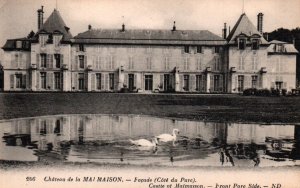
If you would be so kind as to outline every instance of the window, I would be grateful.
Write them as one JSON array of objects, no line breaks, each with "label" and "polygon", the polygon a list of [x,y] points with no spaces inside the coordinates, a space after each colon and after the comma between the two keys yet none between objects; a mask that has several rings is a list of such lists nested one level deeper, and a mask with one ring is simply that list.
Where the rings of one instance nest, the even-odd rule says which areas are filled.
[{"label": "window", "polygon": [[61,83],[60,85],[61,81],[61,77],[60,72],[55,72],[54,75],[54,80],[55,78],[54,83],[54,88],[57,89],[61,89]]},{"label": "window", "polygon": [[242,75],[238,75],[238,91],[241,92],[244,90],[244,76]]},{"label": "window", "polygon": [[112,91],[114,88],[114,73],[109,73],[109,87]]},{"label": "window", "polygon": [[202,68],[201,58],[198,58],[196,62],[196,68],[197,70],[201,70]]},{"label": "window", "polygon": [[252,50],[258,50],[259,48],[259,40],[257,39],[253,39],[252,42]]},{"label": "window", "polygon": [[78,86],[79,90],[84,90],[84,73],[79,73],[78,76]]},{"label": "window", "polygon": [[151,91],[153,88],[153,75],[145,75],[145,90],[147,91]]},{"label": "window", "polygon": [[219,57],[215,57],[215,59],[214,70],[218,71],[220,68],[220,58]]},{"label": "window", "polygon": [[253,88],[257,88],[257,84],[258,76],[254,75],[253,77],[252,75],[252,85],[251,83],[252,87]]},{"label": "window", "polygon": [[108,69],[114,69],[114,58],[115,60],[114,56],[109,56],[109,62]]},{"label": "window", "polygon": [[61,55],[59,54],[54,54],[55,62],[55,64],[56,68],[60,68],[61,67],[60,62],[61,64],[60,58],[61,60]]},{"label": "window", "polygon": [[58,47],[60,42],[60,36],[54,36],[54,43],[55,47]]},{"label": "window", "polygon": [[214,91],[219,91],[220,87],[220,76],[218,75],[214,75]]},{"label": "window", "polygon": [[183,85],[184,83],[183,87],[184,92],[185,91],[189,91],[189,75],[184,75],[184,82]]},{"label": "window", "polygon": [[238,47],[240,50],[244,50],[246,47],[246,39],[239,39],[238,42]]},{"label": "window", "polygon": [[39,43],[40,42],[41,47],[44,47],[46,45],[47,37],[46,35],[40,35],[39,41],[40,39]]},{"label": "window", "polygon": [[46,68],[47,58],[47,54],[41,54],[41,66],[42,68]]},{"label": "window", "polygon": [[22,74],[17,74],[15,75],[16,77],[16,88],[22,88]]},{"label": "window", "polygon": [[172,86],[171,87],[170,80],[170,75],[168,74],[164,74],[164,91],[166,91],[170,90]]},{"label": "window", "polygon": [[219,53],[220,52],[220,48],[221,47],[217,46],[214,48],[214,53]]},{"label": "window", "polygon": [[46,89],[46,72],[41,72],[40,75],[41,80],[40,78],[41,81],[41,87],[42,89]]},{"label": "window", "polygon": [[190,47],[188,46],[184,46],[184,52],[186,53],[190,53]]},{"label": "window", "polygon": [[280,58],[279,56],[276,60],[276,72],[281,72],[282,70],[282,64],[280,60]]},{"label": "window", "polygon": [[133,57],[129,57],[129,64],[128,68],[130,69],[134,69],[134,66]]},{"label": "window", "polygon": [[84,52],[85,50],[85,48],[83,44],[79,44],[79,51],[80,51]]},{"label": "window", "polygon": [[203,53],[202,50],[202,46],[196,46],[196,52],[199,53]]},{"label": "window", "polygon": [[169,65],[169,57],[166,57],[164,58],[165,70],[168,70],[170,68]]},{"label": "window", "polygon": [[101,90],[101,73],[96,73],[96,88],[99,90]]},{"label": "window", "polygon": [[152,61],[151,57],[147,57],[146,60],[147,65],[147,69],[150,69],[148,70],[152,69]]},{"label": "window", "polygon": [[281,90],[283,85],[283,82],[281,81],[276,81],[275,83],[276,89]]},{"label": "window", "polygon": [[184,70],[189,70],[189,58],[184,58]]},{"label": "window", "polygon": [[239,65],[239,70],[244,70],[244,60],[242,56],[240,56]]},{"label": "window", "polygon": [[204,89],[203,76],[201,75],[196,75],[196,90],[199,91],[203,91]]},{"label": "window", "polygon": [[274,45],[275,50],[273,51],[281,53],[284,52],[284,48],[283,44],[275,44],[275,47]]},{"label": "window", "polygon": [[59,134],[61,130],[61,125],[60,127],[61,124],[59,119],[57,119],[55,123],[54,133]]},{"label": "window", "polygon": [[84,55],[79,55],[79,68],[82,68],[83,70],[84,66]]},{"label": "window", "polygon": [[22,48],[22,41],[16,41],[16,48],[18,49]]},{"label": "window", "polygon": [[258,64],[257,57],[253,57],[252,66],[252,70],[257,70]]},{"label": "window", "polygon": [[128,74],[128,89],[131,91],[133,91],[134,87],[134,74]]}]

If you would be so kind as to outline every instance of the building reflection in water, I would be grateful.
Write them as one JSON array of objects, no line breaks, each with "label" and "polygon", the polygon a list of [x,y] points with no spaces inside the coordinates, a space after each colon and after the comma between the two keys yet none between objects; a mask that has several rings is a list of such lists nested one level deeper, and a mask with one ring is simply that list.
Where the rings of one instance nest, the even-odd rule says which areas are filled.
[{"label": "building reflection in water", "polygon": [[[299,162],[299,145],[300,135],[299,126],[289,125],[263,125],[253,124],[225,123],[217,123],[193,121],[186,121],[174,119],[145,116],[129,115],[60,115],[52,116],[10,120],[0,122],[0,127],[2,136],[4,140],[0,147],[6,149],[11,146],[22,147],[33,150],[37,160],[46,161],[114,162],[147,163],[170,165],[178,165],[237,166],[261,166],[262,161],[269,161],[262,163],[267,166],[273,162],[288,161]],[[164,133],[171,133],[174,128],[180,129],[180,135],[175,146],[167,144],[161,144],[152,151],[142,151],[132,147],[128,142],[128,138],[137,139],[141,138],[150,139],[154,136]],[[5,160],[11,160],[8,158],[2,158]]]}]

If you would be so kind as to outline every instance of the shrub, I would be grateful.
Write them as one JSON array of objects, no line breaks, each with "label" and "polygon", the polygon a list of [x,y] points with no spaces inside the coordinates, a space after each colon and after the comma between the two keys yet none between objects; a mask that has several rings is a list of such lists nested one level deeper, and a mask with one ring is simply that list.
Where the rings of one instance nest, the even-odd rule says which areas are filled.
[{"label": "shrub", "polygon": [[243,95],[248,96],[252,95],[256,95],[257,93],[257,89],[255,88],[247,88],[249,89],[245,89],[243,92]]}]

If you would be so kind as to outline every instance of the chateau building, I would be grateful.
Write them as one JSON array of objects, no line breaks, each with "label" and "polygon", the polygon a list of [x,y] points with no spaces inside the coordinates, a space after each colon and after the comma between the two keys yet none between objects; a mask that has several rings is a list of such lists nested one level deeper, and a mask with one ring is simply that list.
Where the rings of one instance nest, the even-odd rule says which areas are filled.
[{"label": "chateau building", "polygon": [[2,61],[0,77],[3,81],[1,89],[5,91],[119,91],[125,89],[142,92],[185,92],[216,93],[220,92],[233,93],[240,92],[248,88],[286,89],[289,91],[296,87],[296,56],[298,52],[293,45],[278,41],[267,42],[262,35],[262,27],[263,13],[258,14],[258,28],[255,27],[245,14],[242,14],[227,37],[226,23],[223,30],[223,37],[218,36],[207,30],[177,30],[175,23],[171,30],[134,30],[126,29],[124,23],[120,29],[94,29],[89,25],[88,30],[73,37],[58,11],[54,10],[47,20],[43,24],[43,6],[38,12],[38,29],[37,33],[31,32],[26,38],[9,39],[3,47],[4,57]]}]

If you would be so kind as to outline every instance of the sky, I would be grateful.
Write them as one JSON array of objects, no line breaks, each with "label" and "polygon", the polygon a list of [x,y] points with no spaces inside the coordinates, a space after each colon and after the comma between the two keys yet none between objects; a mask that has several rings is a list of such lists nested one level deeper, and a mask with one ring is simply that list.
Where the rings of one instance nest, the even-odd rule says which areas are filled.
[{"label": "sky", "polygon": [[291,29],[300,27],[300,0],[201,0],[0,0],[0,46],[2,47],[7,39],[12,38],[25,37],[32,30],[37,32],[37,11],[43,4],[44,8],[44,20],[48,17],[55,8],[59,11],[71,32],[74,36],[87,30],[89,23],[94,28],[112,28],[119,29],[124,21],[127,29],[171,29],[173,25],[173,21],[176,21],[176,27],[180,30],[208,30],[220,36],[222,35],[222,29],[225,21],[232,28],[244,10],[246,14],[255,26],[257,25],[257,15],[260,11],[264,14],[263,25],[264,32],[269,32],[281,27]]}]

